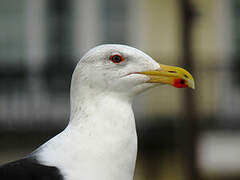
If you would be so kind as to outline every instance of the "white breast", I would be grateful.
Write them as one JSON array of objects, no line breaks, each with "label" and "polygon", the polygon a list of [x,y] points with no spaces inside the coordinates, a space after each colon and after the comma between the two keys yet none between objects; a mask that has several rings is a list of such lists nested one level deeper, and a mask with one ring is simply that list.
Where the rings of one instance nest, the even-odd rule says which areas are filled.
[{"label": "white breast", "polygon": [[134,172],[137,149],[137,140],[134,116],[132,111],[131,104],[111,97],[112,98],[104,98],[99,103],[87,102],[91,104],[90,109],[86,109],[74,115],[74,117],[66,129],[61,133],[39,148],[37,155],[40,161],[46,164],[58,167],[64,175],[67,180],[77,180],[81,179],[90,180],[132,180]]}]

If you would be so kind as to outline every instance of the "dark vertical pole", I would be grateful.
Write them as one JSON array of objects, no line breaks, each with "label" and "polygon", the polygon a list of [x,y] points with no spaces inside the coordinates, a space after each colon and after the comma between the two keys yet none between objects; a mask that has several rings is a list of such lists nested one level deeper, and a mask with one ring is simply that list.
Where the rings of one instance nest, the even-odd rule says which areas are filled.
[{"label": "dark vertical pole", "polygon": [[[186,133],[184,139],[185,140],[184,147],[185,151],[186,163],[188,171],[189,179],[192,180],[200,180],[200,176],[197,165],[197,160],[196,149],[198,136],[197,129],[198,131],[197,124],[198,117],[197,114],[196,105],[194,99],[194,94],[195,92],[191,90],[186,90],[185,97],[185,105],[186,112],[185,123]],[[183,58],[183,63],[185,67],[193,73],[194,73],[194,68],[192,50],[192,27],[194,18],[196,14],[189,0],[181,0],[182,22],[182,36]]]}]

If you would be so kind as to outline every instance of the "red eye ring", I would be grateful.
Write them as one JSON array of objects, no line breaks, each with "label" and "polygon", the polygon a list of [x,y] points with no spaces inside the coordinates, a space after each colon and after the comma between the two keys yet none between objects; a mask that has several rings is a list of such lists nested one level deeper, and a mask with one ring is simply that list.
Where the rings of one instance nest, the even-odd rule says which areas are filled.
[{"label": "red eye ring", "polygon": [[110,58],[110,59],[113,63],[118,64],[124,61],[124,58],[122,56],[118,55],[112,55]]}]

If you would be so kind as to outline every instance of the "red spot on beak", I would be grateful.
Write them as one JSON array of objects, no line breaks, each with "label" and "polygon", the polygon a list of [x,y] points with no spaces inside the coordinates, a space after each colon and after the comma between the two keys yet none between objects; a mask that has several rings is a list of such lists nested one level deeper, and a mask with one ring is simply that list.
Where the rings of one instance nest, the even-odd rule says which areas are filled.
[{"label": "red spot on beak", "polygon": [[189,86],[187,85],[185,80],[181,79],[175,79],[174,81],[174,85],[173,83],[174,87],[179,88],[185,88]]}]

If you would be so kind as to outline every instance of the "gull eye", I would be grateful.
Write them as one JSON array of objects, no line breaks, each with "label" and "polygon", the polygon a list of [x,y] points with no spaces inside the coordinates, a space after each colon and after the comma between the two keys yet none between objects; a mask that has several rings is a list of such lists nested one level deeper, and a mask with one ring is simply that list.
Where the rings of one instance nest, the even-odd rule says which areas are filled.
[{"label": "gull eye", "polygon": [[110,59],[112,62],[117,64],[123,62],[124,60],[124,58],[122,56],[118,55],[112,55],[110,58]]}]

